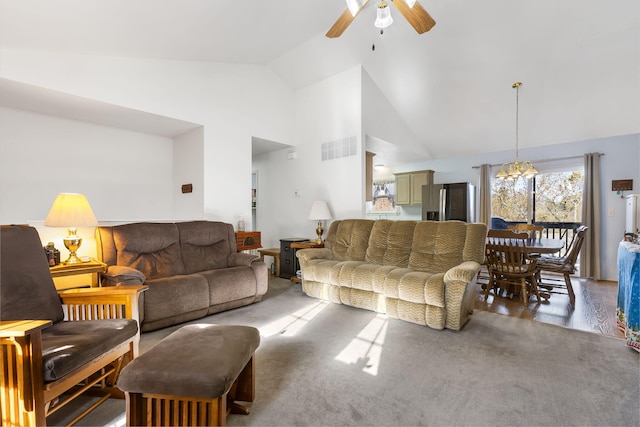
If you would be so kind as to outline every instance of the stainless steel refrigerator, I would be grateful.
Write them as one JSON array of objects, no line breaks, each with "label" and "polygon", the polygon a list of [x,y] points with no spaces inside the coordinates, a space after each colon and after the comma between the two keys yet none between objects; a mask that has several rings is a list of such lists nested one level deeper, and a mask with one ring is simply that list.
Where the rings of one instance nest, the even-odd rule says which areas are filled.
[{"label": "stainless steel refrigerator", "polygon": [[424,185],[422,188],[422,219],[439,221],[450,220],[458,220],[468,222],[475,222],[475,186],[469,183],[453,183],[449,184],[442,184]]}]

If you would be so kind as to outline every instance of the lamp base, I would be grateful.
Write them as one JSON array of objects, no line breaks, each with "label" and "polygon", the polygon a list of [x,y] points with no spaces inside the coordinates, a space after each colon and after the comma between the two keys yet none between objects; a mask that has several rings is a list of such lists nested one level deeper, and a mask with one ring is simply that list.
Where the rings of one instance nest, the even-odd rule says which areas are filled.
[{"label": "lamp base", "polygon": [[323,244],[322,235],[324,231],[323,226],[321,220],[319,220],[318,223],[318,225],[316,229],[317,238],[315,242],[318,244]]},{"label": "lamp base", "polygon": [[73,264],[82,263],[81,259],[75,254],[81,245],[83,239],[77,235],[77,228],[69,228],[69,234],[63,240],[65,246],[70,253],[68,259],[64,261],[65,265]]}]

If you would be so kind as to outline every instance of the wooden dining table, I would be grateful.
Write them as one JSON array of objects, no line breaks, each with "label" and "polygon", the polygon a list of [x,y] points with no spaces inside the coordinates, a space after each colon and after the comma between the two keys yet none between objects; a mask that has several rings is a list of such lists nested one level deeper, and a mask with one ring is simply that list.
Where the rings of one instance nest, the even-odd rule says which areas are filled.
[{"label": "wooden dining table", "polygon": [[531,238],[526,240],[526,244],[527,248],[530,253],[551,254],[558,252],[563,248],[565,243],[564,240],[559,239],[545,238],[541,238],[533,239]]},{"label": "wooden dining table", "polygon": [[[545,238],[528,238],[526,241],[526,246],[529,254],[553,254],[559,252],[564,246],[565,242],[561,239]],[[545,292],[541,292],[540,296],[546,300],[548,300],[550,296],[549,292],[545,290]],[[516,295],[520,292],[517,287],[509,291],[512,295]],[[487,237],[487,241],[491,241],[492,237]]]},{"label": "wooden dining table", "polygon": [[[563,248],[565,243],[563,239],[543,238],[530,238],[526,240],[526,247],[530,253],[547,254],[551,254],[559,252]],[[489,237],[488,236],[487,241],[493,238]]]}]

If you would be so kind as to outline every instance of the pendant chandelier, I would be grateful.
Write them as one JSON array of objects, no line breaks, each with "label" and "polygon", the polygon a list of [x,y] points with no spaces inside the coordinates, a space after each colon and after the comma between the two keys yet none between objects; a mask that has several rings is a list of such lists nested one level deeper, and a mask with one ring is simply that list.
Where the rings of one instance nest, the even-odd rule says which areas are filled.
[{"label": "pendant chandelier", "polygon": [[538,172],[530,161],[527,160],[521,163],[518,160],[519,149],[518,140],[518,133],[519,99],[519,87],[523,84],[520,82],[515,82],[511,87],[516,89],[516,145],[516,152],[515,161],[512,163],[504,163],[501,167],[500,171],[497,173],[496,178],[501,179],[516,179],[522,176],[528,179],[538,174]]}]

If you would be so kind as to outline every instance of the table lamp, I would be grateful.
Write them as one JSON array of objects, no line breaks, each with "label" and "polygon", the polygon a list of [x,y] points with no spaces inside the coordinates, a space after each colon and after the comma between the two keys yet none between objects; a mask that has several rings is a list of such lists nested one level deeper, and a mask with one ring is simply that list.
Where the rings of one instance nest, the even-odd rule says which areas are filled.
[{"label": "table lamp", "polygon": [[324,201],[314,201],[309,216],[309,220],[317,220],[318,224],[316,229],[317,237],[316,244],[323,244],[322,235],[324,231],[322,221],[332,219],[332,215],[326,202]]},{"label": "table lamp", "polygon": [[67,193],[61,193],[56,198],[43,225],[54,227],[67,227],[69,234],[63,240],[65,246],[70,252],[69,258],[63,264],[74,264],[83,262],[75,255],[83,240],[77,234],[77,227],[88,226],[96,226],[98,222],[93,212],[87,199],[83,194]]}]

